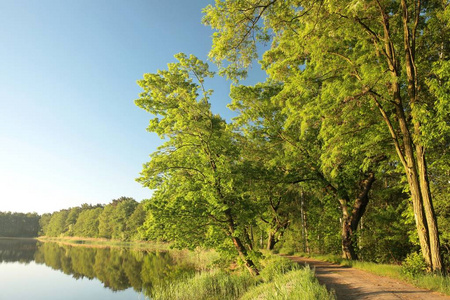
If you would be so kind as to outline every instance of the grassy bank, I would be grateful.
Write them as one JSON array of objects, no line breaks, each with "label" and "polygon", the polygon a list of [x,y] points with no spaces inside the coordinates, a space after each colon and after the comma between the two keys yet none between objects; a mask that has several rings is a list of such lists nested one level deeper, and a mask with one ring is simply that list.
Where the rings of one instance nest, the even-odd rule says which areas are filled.
[{"label": "grassy bank", "polygon": [[384,276],[407,282],[417,287],[436,291],[450,296],[450,278],[446,276],[427,274],[416,274],[412,275],[405,271],[405,268],[400,265],[384,264],[380,264],[371,262],[357,261],[352,261],[344,259],[336,255],[314,255],[302,253],[295,253],[294,255],[298,256],[309,257],[325,261],[342,265],[342,266],[351,267],[370,272],[377,275]]},{"label": "grassy bank", "polygon": [[192,277],[186,278],[173,282],[168,285],[155,287],[152,294],[152,299],[156,300],[175,299],[179,300],[190,299],[243,299],[283,299],[287,300],[302,299],[308,300],[335,299],[334,295],[329,293],[324,286],[320,285],[314,276],[313,271],[308,268],[302,268],[296,264],[285,258],[271,256],[261,262],[261,275],[257,277],[252,277],[245,271],[232,272],[218,269],[213,269],[209,271],[198,273]]},{"label": "grassy bank", "polygon": [[153,300],[174,299],[182,300],[187,299],[284,299],[304,299],[308,300],[335,299],[334,295],[329,293],[324,286],[320,285],[314,275],[313,271],[308,268],[303,268],[286,258],[268,254],[259,264],[261,275],[257,277],[251,277],[244,268],[221,268],[213,262],[219,261],[219,256],[215,251],[203,250],[192,251],[184,250],[170,250],[170,244],[149,242],[128,242],[113,240],[93,238],[63,237],[58,238],[50,237],[39,237],[38,240],[45,242],[54,242],[66,245],[82,247],[126,247],[134,250],[147,251],[170,251],[172,257],[175,261],[188,262],[198,271],[193,276],[189,276],[173,281],[168,284],[152,287],[151,296]]}]

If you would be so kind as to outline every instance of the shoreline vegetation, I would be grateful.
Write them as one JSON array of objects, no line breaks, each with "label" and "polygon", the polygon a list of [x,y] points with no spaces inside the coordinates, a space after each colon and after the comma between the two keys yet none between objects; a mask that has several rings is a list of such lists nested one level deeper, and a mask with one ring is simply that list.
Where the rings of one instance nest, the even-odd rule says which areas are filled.
[{"label": "shoreline vegetation", "polygon": [[[409,282],[417,286],[450,294],[450,205],[449,199],[450,139],[450,6],[447,1],[357,1],[353,3],[333,1],[318,5],[315,1],[305,2],[217,0],[204,8],[202,22],[214,31],[209,59],[217,65],[217,74],[198,56],[178,53],[166,68],[145,74],[137,83],[142,89],[134,104],[149,113],[148,131],[158,136],[163,142],[144,164],[137,181],[152,191],[151,198],[139,202],[129,197],[120,197],[107,204],[85,204],[45,214],[0,213],[0,235],[43,235],[40,240],[90,247],[122,247],[168,251],[170,247],[192,249],[215,249],[211,253],[194,252],[204,266],[199,273],[156,290],[152,299],[248,299],[280,299],[330,299],[335,297],[318,284],[312,271],[271,253],[327,253],[318,258]],[[231,120],[213,111],[213,93],[207,82],[216,75],[225,76],[233,82],[230,88],[228,108],[236,114]],[[256,58],[266,75],[265,80],[248,86],[243,81]],[[167,241],[171,244],[139,241]]]},{"label": "shoreline vegetation", "polygon": [[[404,266],[391,264],[380,264],[372,262],[346,260],[336,255],[325,255],[297,252],[275,254],[266,250],[258,266],[262,269],[261,276],[255,277],[250,276],[243,268],[231,263],[227,265],[222,262],[220,256],[215,250],[198,249],[194,250],[182,249],[171,249],[171,244],[166,242],[142,241],[125,241],[101,238],[67,237],[56,237],[40,236],[38,237],[0,237],[0,239],[34,240],[78,247],[105,248],[125,248],[137,251],[170,251],[176,260],[188,262],[198,271],[192,276],[183,278],[166,286],[158,286],[154,291],[153,299],[189,299],[194,296],[198,299],[254,299],[260,297],[267,299],[276,299],[280,296],[284,299],[311,299],[334,299],[333,291],[328,292],[324,286],[320,285],[314,275],[314,270],[302,267],[283,256],[289,255],[312,258],[366,271],[381,276],[387,277],[409,283],[417,287],[450,295],[450,279],[445,276],[416,273]],[[308,294],[298,295],[307,285]]]},{"label": "shoreline vegetation", "polygon": [[97,247],[123,247],[132,249],[141,250],[147,250],[166,251],[173,250],[170,247],[170,243],[165,242],[149,241],[126,241],[113,239],[99,238],[75,237],[58,237],[40,236],[35,238],[36,240],[44,242],[53,242],[68,245],[76,246]]},{"label": "shoreline vegetation", "polygon": [[314,275],[314,271],[307,267],[303,267],[296,263],[286,258],[268,253],[260,262],[259,267],[261,271],[259,276],[251,276],[241,265],[241,268],[226,268],[214,266],[194,274],[194,276],[186,277],[163,286],[156,286],[152,292],[152,299],[157,300],[176,299],[180,300],[197,299],[243,299],[285,299],[326,300],[336,299],[333,291],[329,292],[324,285],[320,285]]},{"label": "shoreline vegetation", "polygon": [[255,277],[250,275],[243,266],[234,263],[228,260],[224,261],[217,252],[213,250],[197,249],[192,251],[185,249],[170,249],[170,243],[152,242],[128,242],[96,238],[64,237],[50,237],[42,236],[33,239],[44,243],[49,242],[66,246],[100,248],[125,248],[136,251],[169,251],[174,260],[192,265],[196,271],[192,275],[187,275],[167,284],[152,287],[151,296],[153,300],[174,299],[262,299],[311,299],[327,300],[335,299],[333,292],[327,291],[326,287],[319,284],[314,275],[314,271],[308,267],[304,267],[288,259],[265,251],[263,258],[259,260],[258,266],[261,270],[260,276]]},{"label": "shoreline vegetation", "polygon": [[[162,251],[169,251],[173,253],[178,253],[179,259],[188,259],[200,272],[193,277],[186,278],[167,287],[160,287],[156,290],[158,294],[156,299],[189,299],[187,298],[176,298],[183,294],[190,295],[187,290],[190,286],[195,293],[200,289],[214,289],[224,299],[235,299],[230,296],[244,295],[242,291],[252,286],[252,293],[264,292],[267,297],[267,291],[271,290],[275,284],[279,286],[281,282],[292,284],[292,280],[305,280],[312,285],[318,284],[314,279],[294,279],[295,276],[309,278],[311,275],[315,279],[313,270],[304,270],[287,261],[288,259],[283,257],[284,253],[280,256],[266,252],[265,257],[261,262],[263,272],[262,281],[251,282],[250,277],[243,274],[243,270],[236,271],[236,268],[226,267],[218,267],[219,254],[212,250],[196,250],[192,251],[186,249],[178,250],[170,248],[171,243],[147,241],[124,241],[99,238],[67,237],[52,237],[42,236],[33,239],[44,242],[53,242],[71,246],[116,248],[123,247],[135,250]],[[450,295],[450,279],[444,276],[411,273],[404,265],[382,264],[371,262],[346,260],[336,255],[324,255],[295,252],[293,256],[308,257],[366,271],[378,275],[406,282],[418,287]],[[233,286],[230,291],[221,290],[214,286],[225,282]],[[276,269],[276,275],[270,275],[268,280],[263,274],[270,272],[267,268]],[[252,299],[247,296],[241,299]],[[212,297],[208,292],[205,296]],[[285,273],[286,269],[291,271]]]}]

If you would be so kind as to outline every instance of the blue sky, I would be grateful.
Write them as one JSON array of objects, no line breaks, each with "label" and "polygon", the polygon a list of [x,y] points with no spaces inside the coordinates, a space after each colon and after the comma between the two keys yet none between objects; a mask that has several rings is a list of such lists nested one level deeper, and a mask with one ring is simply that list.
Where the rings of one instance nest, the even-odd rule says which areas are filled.
[{"label": "blue sky", "polygon": [[[194,54],[205,61],[211,45],[212,29],[201,24],[202,8],[213,1],[187,0],[124,0],[0,0],[0,211],[35,212],[50,212],[87,203],[107,203],[122,196],[132,197],[139,201],[151,197],[151,191],[140,186],[135,180],[149,156],[161,142],[157,136],[145,130],[151,116],[135,106],[134,102],[141,90],[136,83],[146,73],[152,73],[165,68],[176,53]],[[228,119],[234,115],[226,109],[230,83],[221,78],[212,80],[208,87],[216,91],[212,100],[213,110]]]}]

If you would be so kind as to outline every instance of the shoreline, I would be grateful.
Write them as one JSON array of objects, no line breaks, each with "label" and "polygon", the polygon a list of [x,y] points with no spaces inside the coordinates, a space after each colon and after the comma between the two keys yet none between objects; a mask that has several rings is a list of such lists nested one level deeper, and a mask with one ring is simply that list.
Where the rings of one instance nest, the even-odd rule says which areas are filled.
[{"label": "shoreline", "polygon": [[74,246],[87,247],[117,248],[127,248],[139,250],[153,250],[166,251],[170,250],[170,244],[168,243],[148,241],[125,241],[109,239],[101,238],[70,237],[54,237],[40,236],[33,239],[42,242],[51,242]]}]

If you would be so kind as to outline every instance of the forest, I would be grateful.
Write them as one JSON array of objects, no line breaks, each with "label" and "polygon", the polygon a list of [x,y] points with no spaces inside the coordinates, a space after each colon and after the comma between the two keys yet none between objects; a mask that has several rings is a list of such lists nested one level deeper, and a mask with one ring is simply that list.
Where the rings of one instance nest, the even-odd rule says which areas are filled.
[{"label": "forest", "polygon": [[[203,23],[215,30],[208,59],[218,66],[217,75],[198,57],[181,53],[163,70],[146,74],[138,83],[143,90],[134,104],[150,113],[148,131],[156,133],[164,142],[144,165],[138,181],[153,191],[152,198],[139,202],[124,196],[104,206],[85,205],[42,215],[40,219],[40,234],[48,236],[72,236],[135,240],[166,241],[179,248],[211,248],[239,260],[253,276],[259,273],[257,262],[263,248],[282,253],[302,252],[307,253],[338,254],[347,259],[399,264],[409,257],[420,257],[429,272],[444,273],[449,271],[450,261],[450,7],[449,1],[377,0],[373,1],[218,0],[204,9]],[[233,120],[227,120],[211,110],[212,90],[208,89],[208,79],[218,75],[231,79],[229,108],[237,114]],[[242,83],[257,62],[267,74],[266,81],[249,86]]]},{"label": "forest", "polygon": [[40,219],[39,215],[35,213],[20,213],[4,212],[0,212],[0,237],[37,237],[40,227],[39,223]]}]

